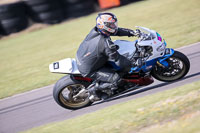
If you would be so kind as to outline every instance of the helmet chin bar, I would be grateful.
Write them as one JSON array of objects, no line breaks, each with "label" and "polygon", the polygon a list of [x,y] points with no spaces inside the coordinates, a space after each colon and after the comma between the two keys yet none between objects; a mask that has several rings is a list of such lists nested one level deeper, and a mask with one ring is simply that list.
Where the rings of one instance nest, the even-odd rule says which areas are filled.
[{"label": "helmet chin bar", "polygon": [[110,33],[107,31],[103,31],[97,28],[101,34],[107,37],[109,37],[111,33]]},{"label": "helmet chin bar", "polygon": [[108,37],[109,36],[112,34],[116,34],[118,30],[118,28],[117,30],[116,28],[114,33],[109,33],[111,32],[104,30],[106,31],[103,31],[97,28],[102,35],[103,33],[103,35]]}]

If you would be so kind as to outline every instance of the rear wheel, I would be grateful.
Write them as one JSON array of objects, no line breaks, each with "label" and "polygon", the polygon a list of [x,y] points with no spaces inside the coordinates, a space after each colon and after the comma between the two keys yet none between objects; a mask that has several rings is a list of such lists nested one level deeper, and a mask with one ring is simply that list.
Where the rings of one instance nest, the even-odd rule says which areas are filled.
[{"label": "rear wheel", "polygon": [[67,109],[73,109],[71,110],[79,109],[90,105],[93,103],[89,100],[88,96],[84,97],[75,97],[81,90],[87,88],[88,85],[85,83],[80,82],[72,79],[69,74],[59,80],[58,81],[55,85],[53,91],[53,95],[56,102],[61,106]]},{"label": "rear wheel", "polygon": [[170,66],[166,69],[167,68],[163,68],[158,65],[155,66],[152,72],[152,76],[157,79],[161,81],[169,82],[180,79],[185,76],[188,72],[190,68],[190,64],[189,60],[183,53],[176,51],[175,51],[173,55],[165,61],[167,61],[169,65]]}]

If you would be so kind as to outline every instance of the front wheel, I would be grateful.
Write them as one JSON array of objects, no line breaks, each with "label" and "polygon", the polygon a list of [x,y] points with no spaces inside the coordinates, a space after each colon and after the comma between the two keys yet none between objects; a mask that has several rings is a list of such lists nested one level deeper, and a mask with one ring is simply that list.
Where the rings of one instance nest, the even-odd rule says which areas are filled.
[{"label": "front wheel", "polygon": [[162,81],[169,82],[180,79],[185,76],[188,72],[190,68],[190,62],[188,58],[183,53],[176,51],[175,51],[173,55],[166,60],[168,62],[169,66],[168,68],[163,68],[158,65],[156,65],[152,71],[152,76],[158,80]]},{"label": "front wheel", "polygon": [[78,109],[91,105],[92,103],[89,99],[88,97],[73,97],[75,96],[83,89],[87,88],[88,85],[85,83],[79,82],[75,80],[72,79],[70,75],[66,75],[68,76],[65,76],[59,80],[58,80],[53,89],[53,96],[55,101],[61,106],[67,109],[71,109],[73,110]]}]

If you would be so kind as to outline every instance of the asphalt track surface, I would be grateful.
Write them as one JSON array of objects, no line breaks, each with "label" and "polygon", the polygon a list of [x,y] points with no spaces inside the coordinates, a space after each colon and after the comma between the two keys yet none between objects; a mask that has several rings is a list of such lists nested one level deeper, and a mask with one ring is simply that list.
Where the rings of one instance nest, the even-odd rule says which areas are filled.
[{"label": "asphalt track surface", "polygon": [[200,42],[195,44],[177,49],[177,50],[182,52],[188,56],[191,64],[190,72],[182,79],[178,81],[170,83],[167,83],[156,81],[153,84],[128,93],[121,96],[116,99],[106,102],[102,103],[98,103],[88,107],[74,111],[68,110],[61,107],[54,102],[52,95],[52,89],[53,85],[52,85],[14,96],[0,100],[0,133],[13,133],[27,130],[31,128],[39,126],[56,121],[60,121],[76,117],[85,114],[93,112],[112,105],[124,102],[130,100],[148,95],[162,91],[174,88],[178,86],[200,80]]}]

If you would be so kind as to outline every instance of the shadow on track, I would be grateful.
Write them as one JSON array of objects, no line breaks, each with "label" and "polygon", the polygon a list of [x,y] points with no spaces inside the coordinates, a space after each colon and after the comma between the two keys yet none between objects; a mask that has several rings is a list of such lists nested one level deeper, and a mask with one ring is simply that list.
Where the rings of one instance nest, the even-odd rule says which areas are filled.
[{"label": "shadow on track", "polygon": [[[123,98],[138,94],[146,91],[155,89],[161,87],[177,82],[188,79],[192,77],[194,77],[200,75],[200,72],[198,72],[193,74],[192,74],[185,77],[179,80],[171,82],[166,82],[152,86],[148,87],[148,86],[143,88],[139,88],[134,90],[130,92],[126,92],[129,94],[126,94],[126,93],[112,98],[105,101],[95,103],[90,106],[92,106],[100,104],[106,102],[112,101],[114,100]],[[19,109],[29,106],[40,103],[46,101],[50,100],[52,99],[51,95],[47,95],[49,96],[46,96],[42,98],[36,99],[29,101],[25,102],[15,105],[11,106],[6,108],[0,109],[0,114],[2,114],[17,110],[18,109]]]},{"label": "shadow on track", "polygon": [[105,102],[109,102],[114,100],[123,98],[138,94],[146,91],[152,90],[157,88],[166,86],[172,84],[176,82],[182,81],[190,78],[193,77],[200,75],[200,72],[198,72],[193,74],[192,74],[185,77],[179,80],[178,80],[171,82],[166,82],[152,86],[143,88],[139,88],[134,90],[130,93],[126,94],[122,94],[122,96],[117,96],[113,98],[109,99],[105,101],[100,102],[92,104],[91,106],[97,105]]}]

